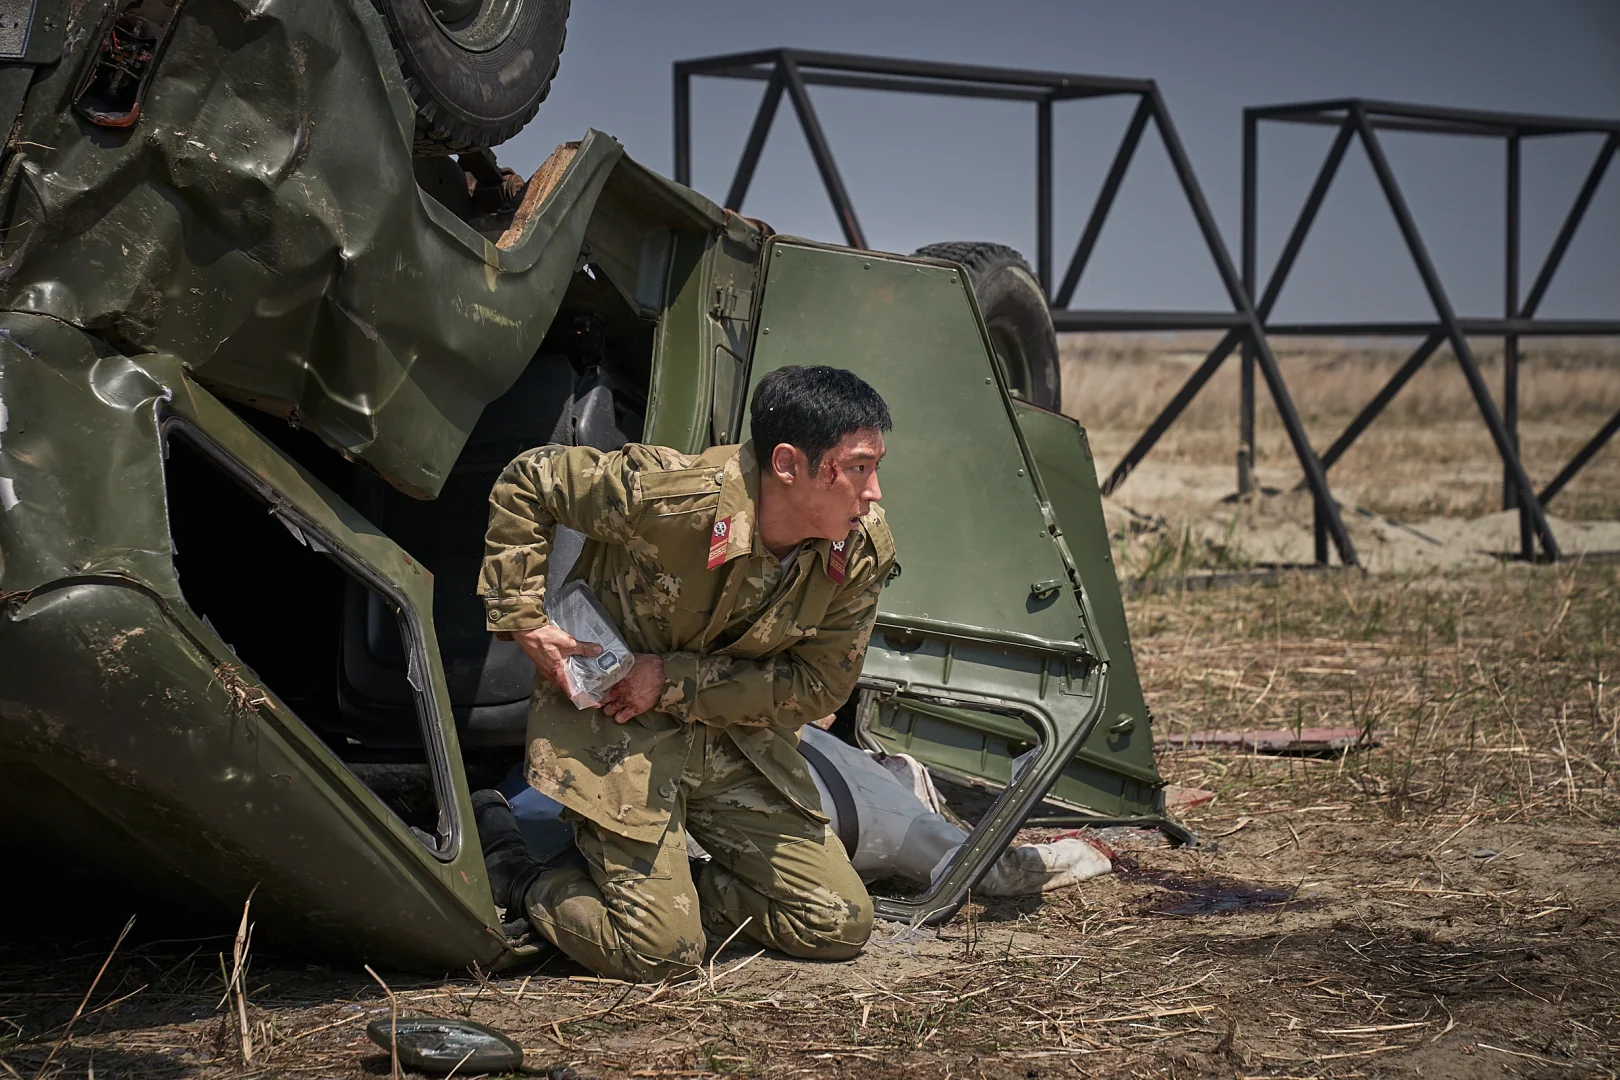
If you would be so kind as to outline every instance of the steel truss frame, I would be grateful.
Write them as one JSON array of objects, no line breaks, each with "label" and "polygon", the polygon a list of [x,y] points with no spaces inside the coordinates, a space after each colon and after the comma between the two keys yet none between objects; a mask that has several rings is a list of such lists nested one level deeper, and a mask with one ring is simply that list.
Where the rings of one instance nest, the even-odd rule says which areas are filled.
[{"label": "steel truss frame", "polygon": [[[1344,565],[1357,565],[1356,554],[1328,485],[1326,469],[1311,444],[1266,337],[1262,317],[1219,232],[1156,83],[1152,80],[1091,76],[776,48],[762,51],[682,61],[674,65],[674,169],[677,182],[691,184],[691,80],[699,76],[761,81],[767,84],[723,205],[736,211],[741,209],[784,94],[791,102],[849,247],[869,246],[806,88],[811,85],[1026,102],[1036,105],[1036,269],[1059,331],[1224,330],[1219,343],[1103,482],[1104,495],[1116,490],[1229,355],[1242,345],[1248,373],[1260,369],[1314,497],[1318,563],[1327,563],[1329,538]],[[1232,305],[1229,311],[1075,310],[1068,306],[1099,238],[1131,160],[1150,121],[1155,126]],[[1054,289],[1052,116],[1056,102],[1133,95],[1138,102],[1067,267]]]},{"label": "steel truss frame", "polygon": [[[1419,336],[1423,342],[1320,458],[1324,469],[1330,468],[1444,342],[1451,346],[1504,466],[1503,507],[1519,510],[1521,556],[1554,560],[1561,554],[1546,520],[1545,507],[1620,429],[1620,413],[1609,419],[1539,493],[1534,490],[1517,450],[1521,336],[1620,335],[1620,319],[1595,320],[1539,319],[1535,315],[1612,159],[1620,150],[1620,122],[1432,107],[1358,99],[1343,99],[1245,109],[1243,135],[1242,282],[1252,297],[1256,289],[1257,145],[1261,121],[1333,126],[1338,131],[1255,307],[1268,335],[1376,336]],[[1434,321],[1277,324],[1268,319],[1352,140],[1360,140],[1433,307]],[[1506,186],[1503,317],[1494,320],[1458,317],[1377,135],[1384,130],[1505,139]],[[1605,138],[1526,296],[1519,298],[1521,141],[1529,137],[1592,133]],[[1500,413],[1468,342],[1471,337],[1500,335],[1504,343],[1504,382]],[[1254,443],[1254,364],[1267,362],[1245,350],[1242,362],[1240,445],[1252,458]],[[1318,558],[1324,547],[1324,523],[1316,523]]]}]

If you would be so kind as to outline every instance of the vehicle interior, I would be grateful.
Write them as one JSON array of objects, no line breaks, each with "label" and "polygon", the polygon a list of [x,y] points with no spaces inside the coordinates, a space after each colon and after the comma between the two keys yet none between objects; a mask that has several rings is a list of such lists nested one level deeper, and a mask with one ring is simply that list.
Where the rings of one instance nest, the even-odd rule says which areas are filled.
[{"label": "vehicle interior", "polygon": [[[226,402],[241,419],[342,497],[435,576],[433,623],[466,768],[475,787],[492,783],[513,763],[522,740],[534,669],[515,644],[487,633],[476,587],[491,488],[506,465],[526,449],[550,443],[586,445],[609,451],[641,437],[651,378],[658,310],[636,303],[599,263],[583,257],[542,344],[510,389],[486,407],[436,499],[416,500],[361,463],[348,460],[308,431],[245,404]],[[182,591],[190,606],[214,628],[256,678],[323,739],[433,849],[438,843],[439,785],[425,782],[429,757],[400,614],[387,597],[284,529],[259,496],[228,475],[190,438],[166,439],[166,468],[171,534]],[[611,261],[614,237],[588,236],[587,247]],[[245,603],[240,584],[251,577],[256,597]],[[456,208],[474,217],[470,204]]]}]

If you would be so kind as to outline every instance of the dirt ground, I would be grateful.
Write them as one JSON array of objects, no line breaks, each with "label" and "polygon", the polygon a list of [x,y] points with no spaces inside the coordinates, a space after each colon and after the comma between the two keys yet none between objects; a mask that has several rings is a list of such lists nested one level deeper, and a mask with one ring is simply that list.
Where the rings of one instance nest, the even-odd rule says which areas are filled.
[{"label": "dirt ground", "polygon": [[[535,1066],[570,1065],[582,1076],[1135,1077],[1612,1077],[1620,1074],[1620,803],[1611,779],[1620,761],[1620,564],[1598,560],[1534,567],[1471,554],[1448,560],[1387,560],[1383,573],[1307,575],[1215,592],[1164,588],[1128,600],[1135,649],[1161,740],[1188,731],[1351,726],[1376,744],[1341,757],[1296,758],[1161,748],[1159,766],[1170,783],[1214,791],[1215,799],[1182,815],[1204,845],[1172,850],[1143,835],[1123,840],[1124,871],[1039,897],[974,903],[941,929],[881,925],[865,955],[845,965],[794,962],[732,943],[693,981],[647,988],[603,982],[560,960],[498,979],[461,971],[430,979],[382,970],[402,1012],[469,1017],[512,1034]],[[383,990],[357,962],[329,966],[256,955],[247,985],[251,1062],[221,996],[235,925],[198,927],[192,940],[153,942],[136,931],[108,956],[127,914],[111,903],[68,931],[0,935],[0,1072],[10,1077],[388,1076],[389,1060],[361,1032],[390,1009]],[[1122,566],[1173,574],[1254,564],[1255,527],[1211,522],[1229,503],[1231,434],[1213,420],[1179,431],[1110,507]],[[1450,446],[1441,402],[1389,425],[1389,445],[1358,447],[1335,472],[1348,498],[1389,519],[1446,518],[1458,535],[1499,497],[1488,448]],[[1564,423],[1527,408],[1526,442],[1541,469],[1620,406],[1620,389],[1550,360],[1576,384],[1559,391],[1574,418]],[[1611,448],[1566,495],[1573,520],[1620,520],[1620,447]],[[1345,369],[1319,357],[1317,385],[1301,393],[1313,425],[1332,429],[1346,388],[1319,385]],[[1098,415],[1091,437],[1106,465],[1138,416]],[[1274,428],[1263,427],[1262,479],[1279,490],[1292,485]],[[1275,495],[1272,529],[1308,526]],[[1211,469],[1202,486],[1176,492],[1173,477]]]},{"label": "dirt ground", "polygon": [[[1620,884],[1612,868],[1620,847],[1614,786],[1620,706],[1612,685],[1620,664],[1620,569],[1509,566],[1447,575],[1303,578],[1259,588],[1153,594],[1131,602],[1139,660],[1161,731],[1351,725],[1375,733],[1378,746],[1335,759],[1289,759],[1228,752],[1163,752],[1159,764],[1170,781],[1218,793],[1184,818],[1213,848],[1125,850],[1137,868],[1033,899],[974,904],[938,931],[882,926],[864,957],[849,964],[802,964],[731,945],[692,983],[640,989],[599,981],[562,962],[492,981],[467,972],[429,981],[383,971],[405,1011],[470,1017],[514,1034],[538,1064],[572,1063],[582,1076],[805,1075],[901,1076],[1610,1077],[1620,1070]],[[169,1077],[247,1075],[380,1076],[389,1066],[360,1029],[389,1010],[381,988],[357,965],[322,968],[258,959],[248,986],[255,1062],[247,1067],[221,1004],[220,952],[230,954],[230,934],[176,943],[126,943],[113,958],[67,1040],[63,1029],[95,977],[123,915],[109,908],[91,943],[11,938],[0,953],[0,1067],[13,1076]]]}]

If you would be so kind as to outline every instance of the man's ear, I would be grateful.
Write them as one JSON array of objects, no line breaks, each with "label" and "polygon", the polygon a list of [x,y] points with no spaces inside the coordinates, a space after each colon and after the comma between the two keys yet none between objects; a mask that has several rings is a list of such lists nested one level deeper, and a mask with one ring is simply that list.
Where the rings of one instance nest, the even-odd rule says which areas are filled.
[{"label": "man's ear", "polygon": [[791,483],[796,478],[803,454],[790,444],[780,443],[773,448],[770,459],[770,467],[772,472],[781,483]]}]

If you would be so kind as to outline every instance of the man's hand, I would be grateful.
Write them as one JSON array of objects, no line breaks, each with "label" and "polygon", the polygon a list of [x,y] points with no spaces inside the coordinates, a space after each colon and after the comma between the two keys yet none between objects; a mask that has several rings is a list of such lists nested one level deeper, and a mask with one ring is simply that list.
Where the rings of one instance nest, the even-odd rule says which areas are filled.
[{"label": "man's hand", "polygon": [[656,654],[636,654],[634,666],[626,676],[608,690],[599,707],[618,723],[622,724],[649,710],[657,703],[664,689],[665,678],[662,658]]},{"label": "man's hand", "polygon": [[547,680],[567,692],[564,664],[566,658],[572,656],[594,657],[602,653],[601,645],[589,642],[579,642],[555,625],[549,624],[533,629],[513,632],[513,638]]}]

